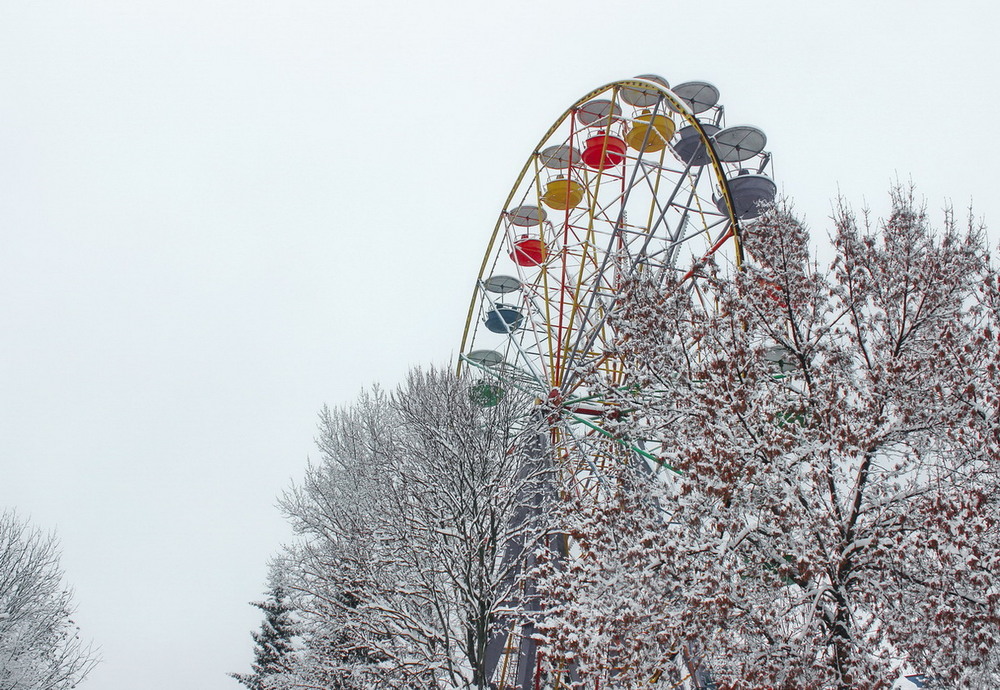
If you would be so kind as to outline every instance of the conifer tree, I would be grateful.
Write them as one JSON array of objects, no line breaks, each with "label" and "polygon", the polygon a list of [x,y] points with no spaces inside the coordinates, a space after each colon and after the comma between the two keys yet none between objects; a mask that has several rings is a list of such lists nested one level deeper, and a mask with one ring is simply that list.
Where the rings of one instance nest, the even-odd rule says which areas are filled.
[{"label": "conifer tree", "polygon": [[253,673],[233,673],[229,675],[250,690],[274,690],[282,685],[281,680],[291,672],[295,647],[293,641],[296,634],[296,626],[292,616],[293,608],[285,588],[275,575],[271,575],[272,584],[265,600],[250,603],[264,613],[264,620],[261,625],[260,632],[251,632],[255,645],[255,657],[252,667]]}]

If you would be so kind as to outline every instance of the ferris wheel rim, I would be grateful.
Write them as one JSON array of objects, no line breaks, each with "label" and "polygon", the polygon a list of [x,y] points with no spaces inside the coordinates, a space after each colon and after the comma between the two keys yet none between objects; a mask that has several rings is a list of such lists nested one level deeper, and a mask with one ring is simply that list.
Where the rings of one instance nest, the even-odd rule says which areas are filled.
[{"label": "ferris wheel rim", "polygon": [[695,129],[706,154],[725,209],[733,243],[736,266],[740,266],[743,261],[740,223],[727,177],[720,157],[715,149],[713,138],[706,130],[696,113],[684,100],[663,84],[652,80],[635,77],[610,82],[593,89],[566,108],[543,135],[527,158],[515,180],[503,204],[503,211],[499,214],[485,251],[470,300],[457,360],[456,371],[460,375],[465,367],[473,364],[465,358],[466,347],[477,330],[472,325],[485,274],[489,265],[511,204],[544,145],[573,114],[596,97],[609,91],[628,89],[654,91],[665,100],[668,108],[681,116],[689,127]]}]

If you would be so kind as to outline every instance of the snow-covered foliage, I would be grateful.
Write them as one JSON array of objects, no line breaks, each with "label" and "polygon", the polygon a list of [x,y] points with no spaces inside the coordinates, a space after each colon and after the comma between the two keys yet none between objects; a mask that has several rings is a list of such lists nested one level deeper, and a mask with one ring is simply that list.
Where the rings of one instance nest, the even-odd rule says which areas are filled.
[{"label": "snow-covered foliage", "polygon": [[0,517],[0,690],[64,690],[73,687],[84,678],[96,663],[96,656],[80,639],[77,627],[71,619],[72,608],[72,593],[64,586],[56,541],[34,529],[12,512],[1,512]]},{"label": "snow-covered foliage", "polygon": [[232,677],[250,690],[277,690],[287,686],[288,677],[293,668],[295,649],[294,639],[298,630],[294,618],[294,610],[287,587],[283,581],[283,571],[276,563],[269,576],[270,584],[267,599],[250,604],[265,613],[260,630],[252,633],[254,644],[254,660],[251,673],[230,673]]},{"label": "snow-covered foliage", "polygon": [[1000,281],[990,266],[979,228],[960,229],[949,214],[941,232],[935,232],[908,190],[895,190],[891,217],[874,229],[842,207],[835,218],[835,262],[823,272],[810,259],[807,233],[786,208],[772,208],[744,232],[745,249],[754,259],[728,277],[708,264],[697,286],[637,281],[628,286],[616,324],[631,386],[603,385],[596,373],[590,383],[620,413],[610,422],[619,436],[640,441],[683,474],[654,486],[626,467],[605,500],[569,503],[562,516],[580,555],[567,566],[538,567],[539,586],[548,604],[540,628],[551,670],[570,669],[578,687],[631,687],[676,673],[680,658],[697,673],[708,672],[721,688],[890,688],[905,664],[950,687],[987,687],[998,682],[1000,637]]},{"label": "snow-covered foliage", "polygon": [[704,557],[683,550],[667,535],[657,497],[662,495],[659,486],[623,467],[604,495],[569,493],[569,498],[557,508],[571,548],[570,558],[564,558],[562,549],[544,549],[533,572],[545,605],[538,626],[544,665],[553,677],[569,677],[581,688],[643,686],[669,669],[665,679],[679,680],[675,667],[685,624],[685,598],[695,595],[699,587],[693,564]]},{"label": "snow-covered foliage", "polygon": [[541,506],[547,499],[551,473],[525,449],[532,446],[532,435],[516,432],[532,402],[510,393],[495,407],[478,407],[469,391],[470,382],[449,372],[414,372],[395,395],[373,390],[349,408],[322,411],[319,440],[323,460],[309,467],[303,482],[287,494],[282,503],[302,539],[288,548],[289,584],[296,590],[305,643],[295,679],[296,687],[339,688],[486,688],[486,649],[507,631],[510,611],[518,608],[517,572],[522,559],[509,556],[532,547],[542,531]]}]

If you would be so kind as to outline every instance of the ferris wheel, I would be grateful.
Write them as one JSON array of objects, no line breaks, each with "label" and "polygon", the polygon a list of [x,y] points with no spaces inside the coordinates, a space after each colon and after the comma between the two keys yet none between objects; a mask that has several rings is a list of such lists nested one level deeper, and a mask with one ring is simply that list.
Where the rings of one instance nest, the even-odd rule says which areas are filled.
[{"label": "ferris wheel", "polygon": [[655,282],[680,281],[696,292],[707,260],[738,268],[742,261],[741,222],[757,217],[760,205],[777,196],[764,132],[750,125],[727,125],[716,86],[695,80],[671,87],[661,76],[643,75],[603,85],[574,102],[549,128],[520,171],[496,223],[473,292],[460,351],[459,371],[475,370],[482,376],[472,391],[479,404],[493,405],[512,388],[528,392],[546,406],[551,424],[551,447],[561,466],[585,485],[626,452],[656,459],[640,447],[623,448],[603,427],[609,409],[586,388],[587,373],[597,373],[610,385],[625,385],[622,361],[615,348],[614,316],[623,285],[638,277]]},{"label": "ferris wheel", "polygon": [[[478,405],[495,405],[513,388],[535,397],[548,434],[546,454],[572,486],[583,492],[599,485],[607,469],[620,462],[637,460],[653,473],[664,464],[639,444],[624,442],[607,428],[615,410],[587,388],[588,376],[596,375],[609,385],[626,387],[625,364],[616,346],[615,319],[624,287],[639,278],[656,285],[678,282],[697,294],[708,262],[737,269],[742,264],[741,224],[758,216],[761,204],[773,201],[777,193],[763,131],[750,125],[727,125],[716,86],[695,80],[671,87],[661,76],[643,75],[600,86],[573,103],[548,129],[521,169],[497,219],[472,294],[460,352],[459,371],[475,371],[478,376],[471,392]],[[529,631],[512,629],[487,655],[492,688],[532,688],[537,675],[537,650]]]}]

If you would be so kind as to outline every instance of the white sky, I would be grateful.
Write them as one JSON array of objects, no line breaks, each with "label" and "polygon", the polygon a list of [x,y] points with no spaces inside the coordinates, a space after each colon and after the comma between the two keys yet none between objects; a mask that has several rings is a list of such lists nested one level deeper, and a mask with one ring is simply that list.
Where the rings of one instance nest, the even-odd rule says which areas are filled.
[{"label": "white sky", "polygon": [[104,660],[85,686],[97,690],[236,690],[226,671],[248,671],[259,613],[245,603],[262,595],[268,558],[288,535],[274,499],[301,472],[312,448],[316,414],[323,403],[343,404],[374,380],[394,386],[410,365],[447,361],[458,347],[468,299],[494,220],[519,168],[549,124],[578,97],[607,81],[652,71],[675,83],[699,78],[718,85],[730,124],[754,124],[767,132],[779,183],[819,235],[836,194],[883,211],[890,181],[912,178],[935,216],[948,200],[1000,227],[998,108],[997,10],[992,2],[903,0],[680,3],[537,0],[486,4],[453,0],[417,3],[226,0],[4,0],[0,13],[0,506],[15,506],[38,525],[58,532],[83,631],[102,647]]}]

